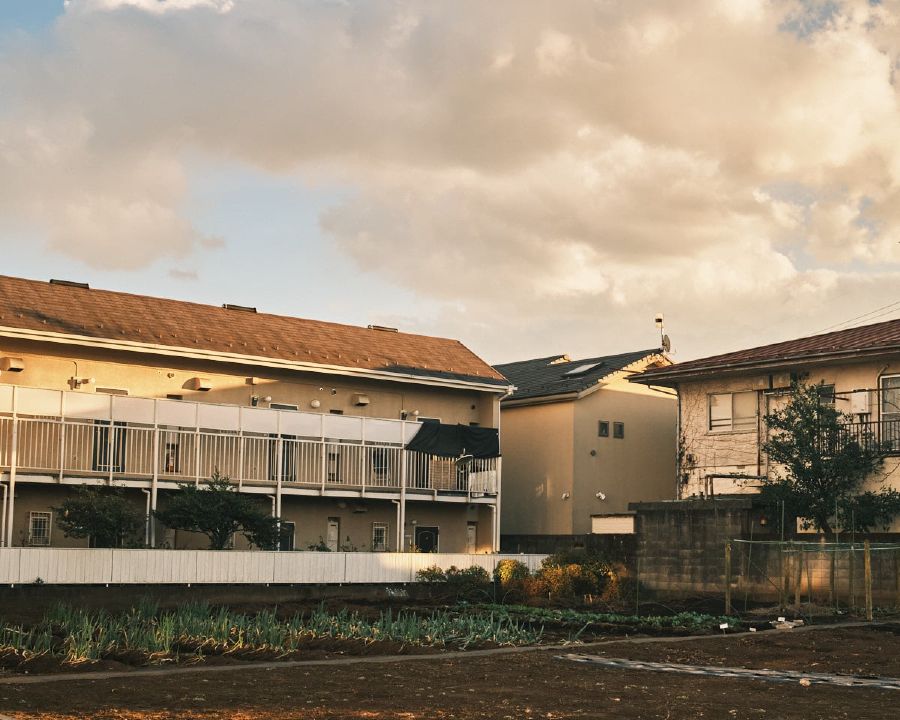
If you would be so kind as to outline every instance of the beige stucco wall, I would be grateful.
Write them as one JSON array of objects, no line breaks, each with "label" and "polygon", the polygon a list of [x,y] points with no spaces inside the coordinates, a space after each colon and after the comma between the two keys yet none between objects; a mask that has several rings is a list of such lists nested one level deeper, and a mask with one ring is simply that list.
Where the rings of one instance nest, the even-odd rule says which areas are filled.
[{"label": "beige stucco wall", "polygon": [[501,529],[504,534],[571,534],[573,530],[573,506],[571,500],[562,500],[562,494],[573,492],[574,462],[574,423],[575,403],[571,401],[542,405],[502,408],[503,493],[501,507]]},{"label": "beige stucco wall", "polygon": [[[623,376],[617,376],[597,390],[572,401],[502,408],[503,494],[501,529],[504,534],[581,534],[591,532],[591,515],[626,512],[630,502],[673,498],[675,493],[676,403],[674,395],[631,383]],[[613,438],[612,422],[624,422],[625,439]],[[610,421],[610,437],[598,437],[599,420]],[[598,492],[604,493],[606,500],[596,498]]]},{"label": "beige stucco wall", "polygon": [[[770,476],[778,470],[771,467],[761,447],[766,437],[764,415],[775,408],[776,403],[784,401],[766,394],[767,389],[788,387],[791,374],[782,373],[755,373],[740,377],[710,379],[681,383],[678,388],[681,403],[682,467],[681,497],[691,497],[707,490],[707,476],[718,474],[737,474]],[[794,370],[803,373],[805,382],[812,384],[834,384],[836,394],[859,390],[876,390],[879,385],[879,378],[884,375],[900,374],[900,359],[815,365]],[[710,431],[708,425],[708,397],[711,393],[757,391],[758,430],[736,431]],[[871,479],[872,486],[879,486],[886,482],[900,490],[900,474],[897,470],[900,459],[889,456],[885,465],[884,473]],[[712,480],[715,493],[756,492],[753,482],[734,481],[722,478]],[[879,419],[878,395],[870,392],[870,420]],[[836,409],[849,412],[849,400],[837,397]]]},{"label": "beige stucco wall", "polygon": [[[675,396],[630,383],[622,377],[575,402],[575,450],[574,454],[575,482],[571,500],[573,507],[573,532],[579,534],[591,532],[591,515],[627,512],[630,502],[673,499],[675,495],[676,419],[677,408]],[[601,419],[610,422],[610,437],[598,437],[598,423]],[[613,438],[612,422],[624,422],[624,439]],[[595,497],[599,491],[605,495],[605,501]]]},{"label": "beige stucco wall", "polygon": [[[271,397],[273,402],[297,405],[302,411],[327,413],[331,410],[340,410],[349,415],[399,419],[401,410],[418,411],[422,417],[435,417],[446,423],[477,423],[486,427],[497,427],[499,399],[496,393],[439,388],[411,383],[348,378],[335,375],[284,371],[214,362],[121,352],[113,352],[27,341],[1,340],[0,355],[20,357],[26,362],[24,372],[0,374],[0,383],[64,390],[70,390],[69,380],[73,377],[94,378],[95,384],[81,387],[82,392],[95,392],[97,388],[125,389],[132,396],[164,398],[168,395],[182,395],[183,399],[201,402],[250,405],[252,396]],[[194,391],[185,387],[195,376],[210,379],[212,390]],[[366,406],[353,405],[353,394],[367,394],[371,403]],[[317,399],[322,405],[316,410],[309,405]],[[256,378],[256,384],[249,384],[250,378]]]}]

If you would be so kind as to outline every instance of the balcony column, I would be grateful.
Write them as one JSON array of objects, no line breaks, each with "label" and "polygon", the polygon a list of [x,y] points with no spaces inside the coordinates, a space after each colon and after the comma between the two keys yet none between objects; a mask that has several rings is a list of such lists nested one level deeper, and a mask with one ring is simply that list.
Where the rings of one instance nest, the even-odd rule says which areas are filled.
[{"label": "balcony column", "polygon": [[408,473],[408,458],[409,454],[406,448],[406,424],[404,420],[401,426],[401,444],[402,448],[400,451],[400,498],[398,512],[398,540],[397,544],[398,552],[405,552],[406,498],[406,492]]},{"label": "balcony column", "polygon": [[12,546],[15,497],[17,462],[18,438],[18,419],[14,413],[12,421],[10,458],[10,470],[6,526],[6,536],[3,543],[8,547]]},{"label": "balcony column", "polygon": [[[157,507],[159,469],[160,447],[159,439],[160,431],[156,424],[156,420],[154,417],[154,424],[152,450],[153,454],[152,465],[152,473],[150,495],[149,540],[149,547],[156,547],[156,523],[154,514]],[[154,406],[154,414],[156,410]]]},{"label": "balcony column", "polygon": [[501,480],[501,474],[502,458],[498,457],[496,461],[496,497],[494,507],[493,526],[493,552],[500,552],[500,537],[501,533],[500,528],[501,492],[502,483]]}]

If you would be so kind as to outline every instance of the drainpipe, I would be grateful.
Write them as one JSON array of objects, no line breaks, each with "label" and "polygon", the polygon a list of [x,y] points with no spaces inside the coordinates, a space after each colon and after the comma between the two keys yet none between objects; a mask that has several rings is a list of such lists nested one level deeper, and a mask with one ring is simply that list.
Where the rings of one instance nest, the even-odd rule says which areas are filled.
[{"label": "drainpipe", "polygon": [[14,410],[12,425],[12,430],[10,460],[10,470],[8,494],[8,510],[5,531],[5,544],[8,548],[12,546],[13,527],[15,496],[16,473],[18,437],[18,421]]},{"label": "drainpipe", "polygon": [[151,529],[152,519],[151,510],[152,494],[150,490],[146,489],[142,489],[142,491],[146,497],[145,520],[145,537],[144,542],[145,546],[149,546],[151,542]]},{"label": "drainpipe", "polygon": [[[278,498],[274,495],[267,495],[266,497],[270,499],[272,504],[271,514],[273,518],[279,517],[277,513],[278,507]],[[280,537],[279,542],[276,544],[275,551],[280,551]]]},{"label": "drainpipe", "polygon": [[8,497],[8,485],[5,483],[0,483],[3,491],[2,508],[2,517],[0,517],[0,546],[5,545],[6,532],[5,531],[7,522],[6,513]]},{"label": "drainpipe", "polygon": [[394,504],[396,509],[396,522],[397,530],[395,539],[397,552],[401,552],[402,548],[403,528],[401,524],[400,500],[391,500],[392,504]]},{"label": "drainpipe", "polygon": [[493,553],[500,553],[500,544],[501,530],[500,526],[501,508],[501,498],[502,478],[501,474],[502,466],[502,457],[497,457],[497,490],[495,502],[493,506],[494,510],[494,532]]}]

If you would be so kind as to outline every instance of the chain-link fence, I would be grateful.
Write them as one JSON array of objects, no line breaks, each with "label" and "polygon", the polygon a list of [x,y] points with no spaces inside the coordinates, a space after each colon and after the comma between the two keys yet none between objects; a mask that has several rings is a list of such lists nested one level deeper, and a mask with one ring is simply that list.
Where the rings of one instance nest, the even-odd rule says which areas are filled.
[{"label": "chain-link fence", "polygon": [[792,608],[799,614],[820,614],[824,612],[854,612],[872,619],[875,608],[900,608],[900,544],[869,542],[825,542],[733,540],[725,545],[725,603],[728,611],[745,612],[759,606],[777,604],[782,608]]}]

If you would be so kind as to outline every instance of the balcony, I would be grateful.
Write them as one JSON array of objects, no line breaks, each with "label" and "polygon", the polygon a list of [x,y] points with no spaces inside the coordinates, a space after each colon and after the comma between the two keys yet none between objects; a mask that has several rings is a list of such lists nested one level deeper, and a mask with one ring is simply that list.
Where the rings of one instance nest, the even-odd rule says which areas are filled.
[{"label": "balcony", "polygon": [[823,452],[830,455],[851,443],[855,443],[866,449],[873,450],[879,450],[887,454],[900,454],[900,417],[887,419],[851,422],[843,425],[837,434],[822,434],[820,441]]},{"label": "balcony", "polygon": [[421,426],[416,422],[282,410],[0,385],[0,474],[15,471],[20,479],[65,482],[97,482],[174,487],[176,483],[200,482],[217,471],[247,491],[271,492],[271,486],[290,494],[427,494],[472,498],[496,495],[499,482],[499,459],[477,459],[463,466],[455,460],[404,450]]}]

